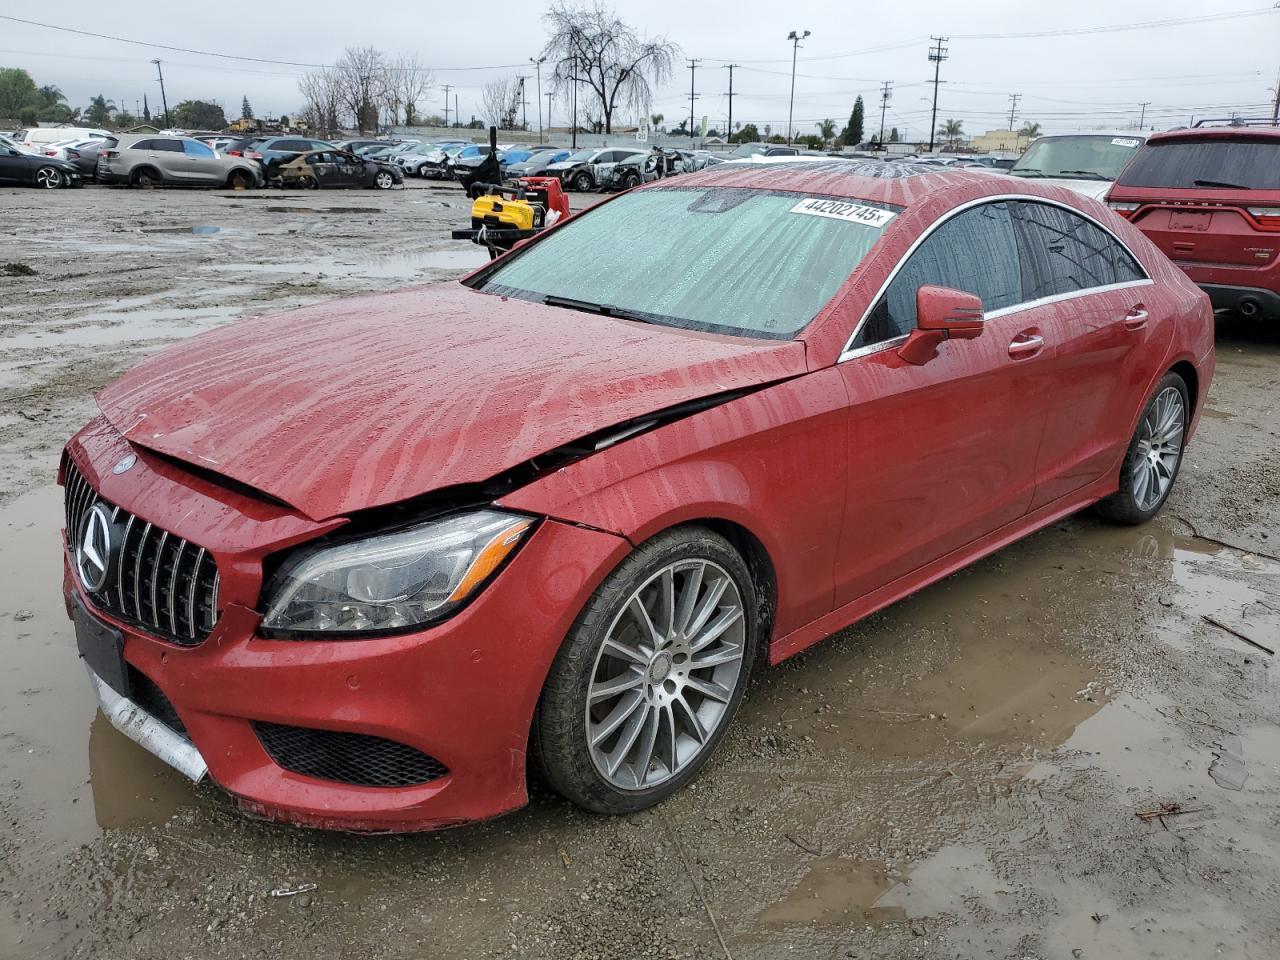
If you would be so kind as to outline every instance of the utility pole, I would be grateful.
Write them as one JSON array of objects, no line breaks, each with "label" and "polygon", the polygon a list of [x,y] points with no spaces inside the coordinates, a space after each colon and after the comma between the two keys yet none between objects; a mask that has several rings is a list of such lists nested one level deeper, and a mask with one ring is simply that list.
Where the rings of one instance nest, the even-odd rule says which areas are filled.
[{"label": "utility pole", "polygon": [[1013,132],[1018,103],[1022,95],[1018,93],[1008,95],[1011,103],[1009,125],[1009,130]]},{"label": "utility pole", "polygon": [[796,65],[797,55],[799,42],[812,34],[809,30],[804,30],[802,34],[792,30],[786,38],[793,42],[793,61],[791,75],[791,79],[788,122],[787,143],[792,144],[792,134]]},{"label": "utility pole", "polygon": [[891,98],[892,90],[892,81],[884,81],[881,86],[881,118],[878,143],[879,142],[882,150],[887,149],[884,145],[884,140],[885,134],[884,130],[887,105]]},{"label": "utility pole", "polygon": [[696,68],[701,61],[700,59],[688,58],[688,63],[691,74],[690,105],[690,111],[689,134],[691,142],[694,136],[694,116],[695,110],[694,103],[696,98],[695,85]]},{"label": "utility pole", "polygon": [[527,132],[527,106],[526,85],[527,75],[521,75],[517,77],[519,84],[519,94],[522,113],[522,129]]},{"label": "utility pole", "polygon": [[454,123],[456,127],[461,127],[459,105],[459,96],[456,92],[454,95]]},{"label": "utility pole", "polygon": [[1138,125],[1138,129],[1141,130],[1145,128],[1145,115],[1147,107],[1151,105],[1151,101],[1140,103],[1141,112],[1140,113],[1140,119]]},{"label": "utility pole", "polygon": [[739,65],[731,63],[726,66],[729,71],[728,112],[727,128],[725,138],[726,143],[730,143],[733,132],[732,110],[733,102],[733,72]]},{"label": "utility pole", "polygon": [[446,129],[450,126],[449,122],[450,104],[449,99],[450,92],[453,88],[453,86],[449,84],[443,84],[444,94],[444,119]]},{"label": "utility pole", "polygon": [[929,61],[935,63],[935,76],[933,80],[933,88],[932,110],[930,130],[929,152],[932,153],[935,147],[938,89],[940,81],[940,64],[948,58],[948,48],[943,45],[950,38],[930,36],[930,39],[934,41],[935,45],[931,47],[928,56]]},{"label": "utility pole", "polygon": [[[530,62],[534,63],[536,72],[536,84],[538,115],[538,128],[539,144],[543,142],[542,96],[540,82],[540,65],[547,60],[545,56],[537,58],[529,58]],[[549,124],[549,118],[550,106],[548,102],[548,126]]]},{"label": "utility pole", "polygon": [[152,62],[157,68],[158,76],[162,98],[162,105],[164,116],[164,124],[166,128],[170,128],[170,122],[167,104],[167,99],[165,91],[164,82],[161,66],[162,60],[153,58]]},{"label": "utility pole", "polygon": [[549,129],[552,125],[552,107],[551,109],[553,95],[553,91],[548,91],[545,95],[547,102],[546,125]]},{"label": "utility pole", "polygon": [[576,140],[578,124],[577,119],[577,87],[578,83],[577,72],[577,59],[575,54],[571,59],[572,68],[571,87],[572,96],[571,149],[577,151],[577,144]]},{"label": "utility pole", "polygon": [[1273,124],[1280,126],[1280,71],[1278,69],[1272,111],[1272,118]]}]

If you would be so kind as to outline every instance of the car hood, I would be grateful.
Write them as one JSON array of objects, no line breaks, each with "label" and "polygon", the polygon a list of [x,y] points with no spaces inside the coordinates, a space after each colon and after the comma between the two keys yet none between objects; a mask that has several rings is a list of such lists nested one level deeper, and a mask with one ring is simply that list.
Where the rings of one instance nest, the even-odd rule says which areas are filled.
[{"label": "car hood", "polygon": [[403,500],[450,486],[482,482],[538,455],[620,423],[690,400],[785,379],[805,372],[804,346],[799,341],[767,341],[688,332],[484,294],[454,282],[338,301],[226,325],[148,359],[97,395],[102,413],[130,442],[255,488],[318,520]]},{"label": "car hood", "polygon": [[1036,178],[1016,177],[1021,180],[1028,180],[1037,184],[1061,187],[1091,198],[1101,200],[1113,185],[1113,181],[1070,178]]}]

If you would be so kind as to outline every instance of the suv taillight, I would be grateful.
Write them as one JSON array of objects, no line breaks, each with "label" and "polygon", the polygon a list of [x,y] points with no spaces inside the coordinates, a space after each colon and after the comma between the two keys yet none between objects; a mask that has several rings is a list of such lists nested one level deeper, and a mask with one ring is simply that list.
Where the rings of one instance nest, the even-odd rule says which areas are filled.
[{"label": "suv taillight", "polygon": [[119,155],[119,151],[110,149],[100,151],[100,157],[106,159],[116,159]]},{"label": "suv taillight", "polygon": [[1247,207],[1247,212],[1256,222],[1260,228],[1264,230],[1280,232],[1280,207]]},{"label": "suv taillight", "polygon": [[251,150],[245,150],[242,155],[245,159],[262,160],[263,156],[260,152]]},{"label": "suv taillight", "polygon": [[1114,211],[1123,217],[1128,218],[1139,208],[1140,204],[1129,202],[1121,202],[1109,201],[1108,206]]}]

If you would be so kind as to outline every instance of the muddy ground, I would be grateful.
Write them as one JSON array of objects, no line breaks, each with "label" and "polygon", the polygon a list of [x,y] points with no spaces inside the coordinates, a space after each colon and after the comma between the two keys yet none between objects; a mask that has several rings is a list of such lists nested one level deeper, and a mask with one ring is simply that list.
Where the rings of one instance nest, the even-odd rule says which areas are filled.
[{"label": "muddy ground", "polygon": [[[466,210],[456,189],[417,185],[394,193],[0,192],[0,657],[0,957],[154,958],[738,958],[1275,958],[1280,952],[1280,717],[1275,658],[1236,636],[1280,647],[1280,333],[1230,320],[1219,326],[1219,370],[1202,425],[1166,512],[1146,528],[1115,528],[1084,512],[993,556],[759,677],[723,749],[693,788],[649,813],[615,820],[586,814],[537,789],[530,808],[492,823],[435,835],[372,838],[325,834],[247,821],[213,785],[193,787],[97,717],[59,597],[59,493],[52,480],[61,443],[93,412],[92,392],[149,350],[237,316],[459,273],[477,254],[446,236]],[[270,895],[305,883],[316,889],[290,898]]]}]

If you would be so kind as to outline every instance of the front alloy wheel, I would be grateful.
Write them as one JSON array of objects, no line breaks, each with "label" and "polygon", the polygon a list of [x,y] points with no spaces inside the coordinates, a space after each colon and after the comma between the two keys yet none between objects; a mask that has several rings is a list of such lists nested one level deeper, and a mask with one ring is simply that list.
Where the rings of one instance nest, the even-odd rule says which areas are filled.
[{"label": "front alloy wheel", "polygon": [[62,186],[64,178],[62,173],[58,169],[51,167],[41,167],[36,171],[35,180],[37,186],[48,189],[55,189]]},{"label": "front alloy wheel", "polygon": [[379,171],[375,178],[375,184],[378,189],[387,190],[391,189],[394,185],[394,179],[392,174],[387,171]]},{"label": "front alloy wheel", "polygon": [[540,702],[531,746],[547,780],[559,792],[582,807],[606,813],[634,812],[661,801],[687,784],[715,751],[740,703],[754,657],[758,619],[754,586],[744,560],[724,538],[699,526],[667,531],[644,544],[621,564],[593,596],[556,658]]}]

